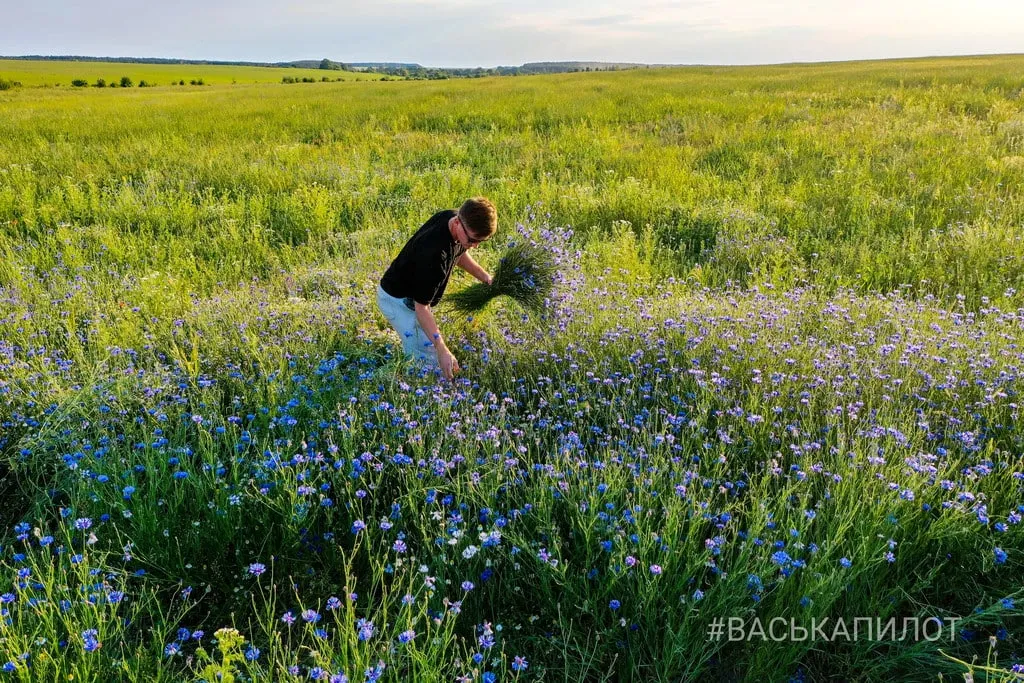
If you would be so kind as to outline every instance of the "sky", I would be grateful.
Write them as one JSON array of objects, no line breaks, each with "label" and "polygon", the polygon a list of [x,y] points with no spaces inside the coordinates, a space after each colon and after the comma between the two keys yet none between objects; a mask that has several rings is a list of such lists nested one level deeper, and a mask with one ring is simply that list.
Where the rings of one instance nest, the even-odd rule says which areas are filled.
[{"label": "sky", "polygon": [[340,62],[391,61],[438,67],[490,67],[540,61],[580,60],[664,64],[748,64],[1024,52],[1024,2],[1017,0],[379,0],[178,0],[169,3],[141,0],[0,0],[0,55],[66,55],[155,57],[270,62],[328,58]]}]

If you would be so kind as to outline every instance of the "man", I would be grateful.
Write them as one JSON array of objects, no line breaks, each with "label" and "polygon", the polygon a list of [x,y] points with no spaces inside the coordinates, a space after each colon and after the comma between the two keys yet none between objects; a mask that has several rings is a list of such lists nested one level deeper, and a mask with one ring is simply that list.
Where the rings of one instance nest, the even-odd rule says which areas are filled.
[{"label": "man", "polygon": [[490,201],[482,197],[474,197],[465,201],[458,210],[441,210],[428,219],[408,241],[382,277],[377,292],[378,306],[393,328],[399,333],[406,355],[433,367],[438,367],[446,379],[451,379],[459,370],[458,362],[447,346],[437,326],[432,310],[441,300],[454,266],[459,266],[485,284],[491,285],[492,277],[470,257],[469,251],[493,236],[497,228],[496,209]]}]

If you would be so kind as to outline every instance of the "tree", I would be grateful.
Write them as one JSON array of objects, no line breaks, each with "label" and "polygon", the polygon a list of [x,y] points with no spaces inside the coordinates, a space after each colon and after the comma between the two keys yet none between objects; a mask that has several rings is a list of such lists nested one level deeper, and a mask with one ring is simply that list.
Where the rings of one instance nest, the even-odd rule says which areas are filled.
[{"label": "tree", "polygon": [[120,80],[120,87],[133,87],[133,82],[131,78],[127,76],[123,76]]},{"label": "tree", "polygon": [[94,87],[101,88],[106,87],[107,84],[104,78],[98,78],[94,85]]},{"label": "tree", "polygon": [[72,86],[77,87],[88,87],[88,82],[84,79],[73,79],[71,82]]}]

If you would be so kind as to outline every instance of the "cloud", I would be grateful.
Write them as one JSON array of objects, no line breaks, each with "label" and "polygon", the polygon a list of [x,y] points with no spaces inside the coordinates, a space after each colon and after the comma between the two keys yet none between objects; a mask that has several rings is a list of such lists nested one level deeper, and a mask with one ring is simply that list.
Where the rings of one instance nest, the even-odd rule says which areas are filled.
[{"label": "cloud", "polygon": [[342,61],[410,61],[432,66],[492,66],[551,60],[589,60],[667,63],[759,63],[978,52],[1021,51],[1024,32],[1024,3],[1007,0],[857,0],[634,0],[626,6],[618,0],[384,0],[369,3],[350,0],[180,0],[175,3],[139,3],[132,0],[35,0],[11,4],[0,27],[0,49],[9,54],[81,54],[123,56],[149,56],[266,61],[327,57]]},{"label": "cloud", "polygon": [[620,14],[616,15],[609,15],[593,17],[579,18],[575,20],[575,25],[586,26],[618,26],[627,25],[634,20],[633,15],[627,15]]}]

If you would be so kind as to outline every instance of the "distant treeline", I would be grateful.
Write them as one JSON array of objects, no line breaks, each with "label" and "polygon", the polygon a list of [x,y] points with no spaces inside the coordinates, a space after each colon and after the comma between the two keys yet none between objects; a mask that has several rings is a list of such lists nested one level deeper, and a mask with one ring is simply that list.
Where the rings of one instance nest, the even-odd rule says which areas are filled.
[{"label": "distant treeline", "polygon": [[197,60],[166,58],[77,56],[69,55],[50,56],[44,55],[25,55],[23,56],[0,56],[0,59],[11,60],[40,61],[87,62],[137,63],[142,64],[168,64],[238,66],[286,67],[294,66],[294,63],[280,63],[233,61]]},{"label": "distant treeline", "polygon": [[317,67],[321,69],[340,69],[367,72],[413,79],[477,78],[477,77],[589,71],[612,71],[626,69],[645,68],[649,65],[630,63],[580,62],[547,62],[527,63],[520,66],[500,66],[492,68],[475,67],[471,68],[444,68],[424,67],[417,64],[343,64],[324,59]]},{"label": "distant treeline", "polygon": [[200,60],[160,58],[69,56],[26,55],[22,56],[0,57],[1,59],[46,61],[135,63],[146,64],[203,65],[313,69],[372,73],[409,79],[436,80],[451,78],[475,78],[487,76],[497,76],[590,71],[610,71],[648,67],[650,65],[631,63],[587,62],[576,61],[527,63],[520,66],[500,66],[492,68],[448,68],[426,67],[416,63],[374,62],[346,63],[333,61],[325,58],[321,60],[300,60],[288,62],[267,62]]}]

